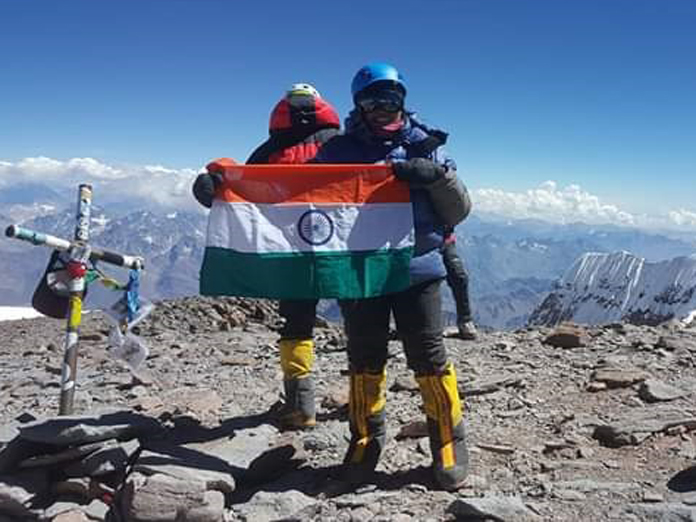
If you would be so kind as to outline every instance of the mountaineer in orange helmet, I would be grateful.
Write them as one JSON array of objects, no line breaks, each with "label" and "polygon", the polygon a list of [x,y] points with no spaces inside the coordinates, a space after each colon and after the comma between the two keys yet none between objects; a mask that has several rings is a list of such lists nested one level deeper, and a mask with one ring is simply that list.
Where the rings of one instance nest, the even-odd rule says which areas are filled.
[{"label": "mountaineer in orange helmet", "polygon": [[317,90],[308,83],[293,84],[283,98],[279,101],[271,112],[269,126],[269,137],[264,143],[257,147],[248,159],[246,164],[295,164],[304,163],[313,158],[324,143],[337,134],[340,127],[340,119],[334,108],[322,98]]},{"label": "mountaineer in orange helmet", "polygon": [[[279,101],[271,113],[269,127],[269,138],[255,150],[247,160],[247,164],[270,163],[298,164],[306,162],[315,156],[323,144],[339,132],[340,120],[334,108],[324,100],[313,86],[306,84],[293,84],[284,98]],[[314,356],[313,329],[315,321],[317,300],[280,300],[279,311],[286,321],[281,331],[280,347],[280,359],[284,381],[285,403],[279,414],[280,426],[289,429],[301,429],[313,426],[315,421],[314,381],[311,374]]]},{"label": "mountaineer in orange helmet", "polygon": [[[311,84],[299,83],[291,86],[280,101],[274,107],[270,116],[268,139],[256,148],[247,160],[247,164],[301,164],[313,158],[325,142],[339,133],[340,120],[336,111]],[[287,429],[301,429],[314,426],[316,422],[315,411],[314,384],[312,373],[314,354],[313,331],[316,318],[317,300],[280,300],[279,311],[286,321],[280,332],[280,359],[284,380],[285,403],[278,413],[280,426]],[[204,206],[211,207],[216,184],[220,182],[219,174],[205,173],[199,175],[193,187],[194,196]]]}]

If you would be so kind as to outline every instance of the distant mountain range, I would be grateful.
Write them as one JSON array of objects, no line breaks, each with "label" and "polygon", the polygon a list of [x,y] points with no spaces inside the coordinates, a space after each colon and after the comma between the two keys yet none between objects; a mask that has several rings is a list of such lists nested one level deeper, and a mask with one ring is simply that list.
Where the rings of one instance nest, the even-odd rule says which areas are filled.
[{"label": "distant mountain range", "polygon": [[[99,207],[93,207],[90,243],[119,253],[143,256],[146,262],[146,267],[141,284],[141,293],[151,299],[162,299],[196,294],[198,290],[198,271],[203,257],[206,217],[203,213],[186,212],[159,214],[147,211],[137,211],[113,218],[108,218],[109,212]],[[13,305],[25,305],[30,303],[33,291],[44,269],[50,253],[45,247],[34,247],[26,243],[5,238],[0,243],[0,304]],[[67,209],[59,213],[41,216],[22,223],[26,228],[72,239],[75,225],[74,210]],[[119,297],[97,284],[92,284],[87,300],[87,306],[101,306],[112,303]],[[127,281],[127,271],[101,263],[100,269],[119,280]]]},{"label": "distant mountain range", "polygon": [[529,321],[529,325],[554,325],[563,321],[571,321],[584,324],[596,325],[625,321],[637,324],[654,325],[673,319],[689,323],[696,318],[696,256],[679,257],[666,261],[651,263],[627,252],[619,252],[611,254],[587,253],[579,258],[556,285],[554,289],[532,313]]},{"label": "distant mountain range", "polygon": [[[665,235],[611,226],[555,225],[539,221],[513,221],[473,216],[457,228],[458,247],[470,272],[470,292],[476,322],[481,326],[499,329],[517,328],[526,324],[532,312],[555,287],[557,282],[579,257],[588,252],[607,253],[624,250],[653,263],[696,253],[696,243]],[[127,254],[143,256],[147,261],[142,283],[142,294],[151,299],[171,298],[196,294],[198,290],[198,273],[202,259],[207,218],[204,212],[178,212],[134,210],[121,203],[104,207],[95,204],[92,210],[92,244]],[[19,190],[2,194],[4,204],[0,222],[3,230],[8,224],[19,223],[29,228],[67,238],[72,238],[74,227],[74,196],[45,191],[38,187],[29,187],[30,196]],[[27,305],[50,254],[47,249],[3,237],[0,241],[0,305]],[[112,303],[119,297],[95,284],[90,290],[86,306],[96,307]],[[450,293],[446,289],[443,293],[447,321],[454,321],[454,307]],[[104,270],[122,280],[127,278],[126,272],[103,265]],[[337,318],[336,306],[329,302],[322,305],[324,313]]]},{"label": "distant mountain range", "polygon": [[[662,234],[613,226],[593,226],[582,224],[561,225],[529,220],[505,221],[493,218],[483,219],[473,215],[457,229],[459,249],[470,272],[470,291],[475,318],[479,324],[499,329],[517,328],[526,324],[531,313],[554,288],[555,284],[580,256],[588,252],[609,253],[619,251],[628,251],[651,262],[661,261],[696,253],[696,244]],[[445,290],[445,309],[453,310],[450,294]]]}]

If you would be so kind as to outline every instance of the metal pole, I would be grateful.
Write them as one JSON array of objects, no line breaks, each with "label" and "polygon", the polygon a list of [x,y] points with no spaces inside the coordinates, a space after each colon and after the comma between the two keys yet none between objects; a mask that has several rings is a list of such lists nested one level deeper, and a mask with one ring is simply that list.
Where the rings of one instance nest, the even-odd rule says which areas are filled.
[{"label": "metal pole", "polygon": [[[9,225],[5,230],[5,236],[25,241],[38,246],[46,246],[58,251],[68,251],[77,246],[75,243],[58,237],[28,229],[17,225]],[[90,255],[89,257],[91,261],[102,261],[116,266],[134,269],[144,269],[144,261],[142,257],[126,255],[100,248],[90,246]]]},{"label": "metal pole", "polygon": [[69,286],[69,302],[66,333],[64,348],[64,358],[62,370],[59,415],[72,415],[76,379],[79,331],[82,313],[82,299],[84,292],[85,283],[86,263],[90,256],[90,250],[88,245],[92,195],[92,186],[82,183],[79,187],[79,194],[77,206],[76,224],[73,244],[69,251],[70,259],[67,266],[67,270],[70,277]]}]

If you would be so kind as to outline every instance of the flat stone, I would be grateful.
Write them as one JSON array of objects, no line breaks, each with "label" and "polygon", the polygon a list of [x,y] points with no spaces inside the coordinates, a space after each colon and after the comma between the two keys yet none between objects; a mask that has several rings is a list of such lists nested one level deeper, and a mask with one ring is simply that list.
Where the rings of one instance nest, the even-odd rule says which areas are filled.
[{"label": "flat stone", "polygon": [[154,376],[147,370],[143,368],[140,368],[136,371],[131,371],[132,379],[132,386],[139,386],[152,387],[158,383]]},{"label": "flat stone", "polygon": [[51,519],[51,522],[90,522],[90,518],[84,512],[79,509],[72,510],[60,513]]},{"label": "flat stone", "polygon": [[696,506],[696,491],[692,491],[692,492],[685,493],[680,496],[680,499],[683,504],[691,506]]},{"label": "flat stone", "polygon": [[523,382],[521,377],[517,375],[510,375],[502,374],[486,379],[478,380],[473,383],[462,386],[461,389],[464,396],[471,396],[492,393],[507,387],[519,387]]},{"label": "flat stone", "polygon": [[212,490],[204,492],[204,501],[201,506],[193,507],[188,510],[186,517],[186,522],[223,522],[225,511],[225,498],[223,492]]},{"label": "flat stone", "polygon": [[565,348],[574,348],[587,346],[589,342],[589,338],[585,329],[577,325],[565,323],[558,326],[553,332],[543,339],[543,343],[556,347]]},{"label": "flat stone", "polygon": [[134,410],[153,415],[157,415],[164,411],[166,407],[163,401],[159,396],[149,395],[143,395],[135,398],[130,404]]},{"label": "flat stone", "polygon": [[587,384],[586,390],[589,392],[597,392],[607,390],[608,388],[607,384],[603,382],[599,382],[593,381]]},{"label": "flat stone", "polygon": [[638,490],[639,486],[633,483],[613,482],[598,481],[590,479],[577,479],[579,480],[563,481],[558,481],[553,484],[554,488],[578,491],[585,493],[592,493],[600,491],[617,492],[629,492]]},{"label": "flat stone", "polygon": [[282,437],[277,428],[269,424],[261,424],[248,428],[236,430],[233,438],[216,439],[209,442],[187,444],[186,447],[217,457],[237,467],[248,468],[252,461],[269,449],[275,447],[278,440]]},{"label": "flat stone", "polygon": [[478,498],[472,498],[458,499],[448,506],[447,512],[452,514],[465,520],[474,519],[492,519],[498,522],[528,522],[540,520],[540,518],[524,504],[520,497],[516,496],[495,496],[491,495]]},{"label": "flat stone", "polygon": [[626,445],[638,445],[652,434],[666,431],[668,429],[682,426],[688,429],[696,429],[696,417],[692,417],[677,411],[657,411],[651,410],[646,412],[640,412],[625,417],[612,423],[599,425],[594,429],[592,437],[609,447],[618,447]]},{"label": "flat stone", "polygon": [[398,392],[400,391],[415,392],[419,392],[419,386],[416,380],[411,373],[408,375],[400,375],[396,377],[394,382],[390,389],[392,391]]},{"label": "flat stone", "polygon": [[99,499],[93,499],[86,507],[82,507],[90,519],[97,520],[106,520],[106,515],[110,508],[111,507]]},{"label": "flat stone", "polygon": [[465,487],[470,489],[477,490],[486,490],[489,486],[489,482],[484,476],[480,475],[473,474],[469,474],[466,479]]},{"label": "flat stone", "polygon": [[283,474],[298,467],[307,460],[307,456],[304,450],[302,441],[295,434],[289,433],[284,433],[276,441],[273,447],[268,449],[250,462],[243,476],[243,480],[259,483],[269,482],[277,478]]},{"label": "flat stone", "polygon": [[35,493],[29,481],[18,480],[14,477],[1,476],[0,479],[0,513],[17,516],[31,516],[30,503],[33,498]]},{"label": "flat stone", "polygon": [[355,490],[355,493],[346,494],[335,500],[336,505],[342,508],[344,507],[355,508],[367,506],[376,505],[386,500],[395,499],[399,494],[395,492],[388,492],[376,490],[376,485],[364,485]]},{"label": "flat stone", "polygon": [[16,471],[19,463],[26,459],[38,455],[58,451],[59,448],[50,444],[38,443],[22,439],[18,436],[0,450],[0,475],[12,473]]},{"label": "flat stone", "polygon": [[406,424],[401,427],[395,437],[396,440],[411,439],[415,438],[416,439],[428,436],[428,429],[426,421],[418,420],[420,421],[413,421]]},{"label": "flat stone", "polygon": [[658,492],[653,490],[647,490],[643,492],[642,497],[643,502],[648,502],[655,503],[664,501],[664,496]]},{"label": "flat stone", "polygon": [[362,521],[365,520],[372,520],[375,516],[375,512],[368,507],[364,506],[351,510],[350,515],[350,520]]},{"label": "flat stone", "polygon": [[158,444],[159,451],[143,450],[133,467],[134,471],[149,475],[154,474],[162,474],[185,481],[195,481],[203,483],[206,488],[220,491],[224,493],[231,493],[235,491],[236,485],[233,473],[241,474],[241,470],[237,470],[226,461],[221,459],[201,452],[176,445],[167,446]]},{"label": "flat stone", "polygon": [[609,388],[614,388],[629,387],[636,383],[644,381],[650,378],[650,375],[641,370],[633,369],[601,369],[595,371],[592,376],[592,380],[603,383]]},{"label": "flat stone", "polygon": [[44,511],[44,516],[52,520],[55,517],[63,513],[73,512],[78,511],[82,513],[79,503],[71,502],[59,501],[54,503],[50,506]]},{"label": "flat stone", "polygon": [[186,388],[178,388],[167,393],[164,397],[165,408],[175,417],[188,417],[202,423],[211,423],[219,419],[220,410],[223,405],[223,400],[214,390],[204,389],[192,389],[188,387]]},{"label": "flat stone", "polygon": [[541,452],[545,454],[552,453],[556,451],[573,448],[577,447],[576,443],[570,441],[564,440],[548,440],[542,445]]},{"label": "flat stone", "polygon": [[76,478],[71,478],[59,481],[53,483],[51,489],[53,494],[60,496],[61,495],[81,498],[85,500],[91,498],[90,485],[90,479],[85,477],[80,477]]},{"label": "flat stone", "polygon": [[587,495],[580,491],[569,489],[557,488],[553,488],[552,497],[560,500],[573,501],[584,501],[587,497]]},{"label": "flat stone", "polygon": [[335,410],[347,408],[349,403],[349,386],[344,383],[336,383],[331,385],[327,393],[322,401],[322,407],[329,410]]},{"label": "flat stone", "polygon": [[151,418],[125,411],[121,411],[97,416],[66,416],[37,421],[20,427],[20,437],[25,440],[41,443],[57,445],[75,445],[101,441],[114,438],[122,439],[133,438],[137,436],[151,434],[161,430],[161,425],[155,420]]},{"label": "flat stone", "polygon": [[26,468],[50,466],[54,464],[76,460],[84,457],[104,447],[105,442],[95,442],[73,447],[53,454],[43,455],[39,455],[28,458],[19,463],[19,468]]},{"label": "flat stone", "polygon": [[14,420],[22,424],[25,424],[37,420],[37,417],[30,413],[25,411],[16,417],[15,418]]},{"label": "flat stone", "polygon": [[136,439],[120,443],[116,441],[107,441],[103,447],[81,459],[80,461],[72,463],[64,468],[64,473],[69,477],[82,477],[87,476],[96,477],[108,474],[125,468],[135,453],[140,447],[139,440]]},{"label": "flat stone", "polygon": [[196,480],[184,480],[161,474],[145,477],[136,473],[131,475],[126,482],[122,492],[121,504],[126,520],[142,522],[189,519],[179,517],[185,516],[188,511],[197,509],[206,505],[205,490],[205,484]]},{"label": "flat stone", "polygon": [[255,360],[251,357],[244,355],[233,354],[233,355],[224,356],[220,360],[220,364],[223,366],[251,366],[255,364]]},{"label": "flat stone", "polygon": [[660,336],[655,344],[655,347],[664,349],[670,351],[674,351],[683,348],[696,353],[696,339],[685,335],[675,334],[669,334],[667,335]]},{"label": "flat stone", "polygon": [[639,396],[647,402],[662,402],[674,400],[684,396],[685,392],[684,391],[655,379],[646,379],[641,385],[639,389]]},{"label": "flat stone", "polygon": [[495,444],[477,443],[477,447],[484,450],[499,454],[508,455],[512,454],[516,451],[515,447],[508,445]]},{"label": "flat stone", "polygon": [[235,505],[235,512],[243,518],[241,519],[257,522],[270,522],[275,520],[288,519],[292,520],[294,515],[303,509],[317,502],[314,498],[308,496],[299,491],[293,490],[288,491],[272,492],[260,491],[252,496],[250,500],[243,504]]},{"label": "flat stone", "polygon": [[652,503],[647,504],[643,503],[639,504],[629,504],[626,508],[626,512],[632,514],[642,517],[641,520],[653,520],[663,522],[691,522],[696,519],[696,509],[679,503],[666,502],[654,504]]},{"label": "flat stone", "polygon": [[4,446],[16,437],[19,433],[19,427],[22,424],[16,421],[15,421],[11,421],[6,424],[0,426],[0,447]]}]

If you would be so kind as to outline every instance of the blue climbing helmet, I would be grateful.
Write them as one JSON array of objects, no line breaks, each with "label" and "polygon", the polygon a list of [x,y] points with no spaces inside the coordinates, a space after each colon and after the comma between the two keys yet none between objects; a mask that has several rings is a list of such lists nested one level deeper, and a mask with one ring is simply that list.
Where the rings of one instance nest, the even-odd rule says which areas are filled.
[{"label": "blue climbing helmet", "polygon": [[390,82],[401,90],[405,97],[407,89],[402,76],[395,67],[387,63],[380,62],[376,62],[363,66],[355,75],[351,84],[351,91],[354,102],[358,94],[370,86],[378,82]]}]

